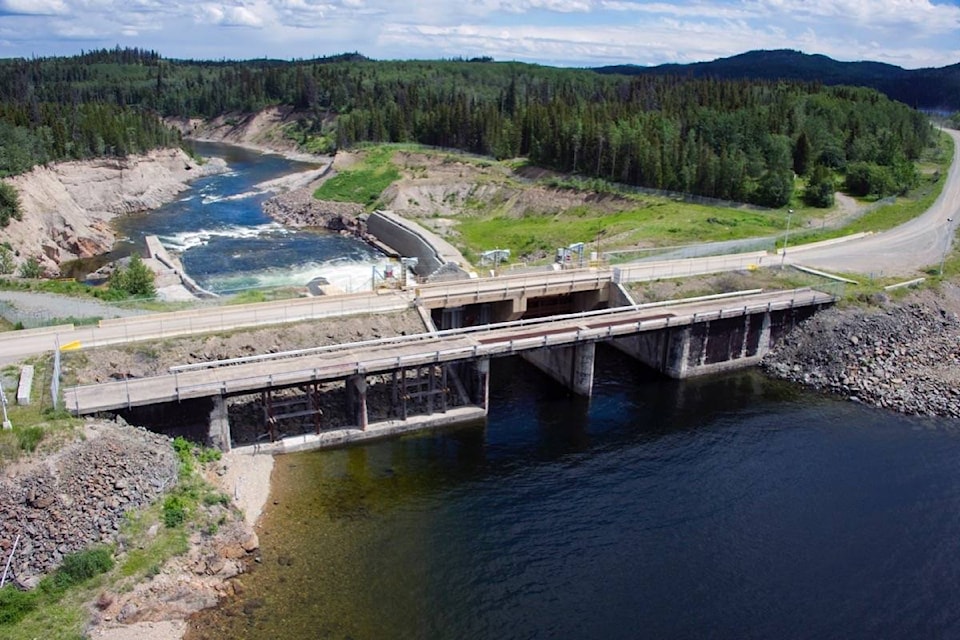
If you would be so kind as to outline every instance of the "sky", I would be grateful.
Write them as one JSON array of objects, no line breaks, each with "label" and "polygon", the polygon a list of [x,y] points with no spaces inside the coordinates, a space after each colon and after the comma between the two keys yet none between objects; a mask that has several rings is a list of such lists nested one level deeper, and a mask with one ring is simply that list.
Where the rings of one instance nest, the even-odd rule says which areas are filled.
[{"label": "sky", "polygon": [[759,49],[792,49],[845,61],[874,60],[908,68],[937,67],[960,63],[960,0],[632,0],[255,0],[0,0],[0,58],[71,55],[87,50],[119,46],[151,49],[168,58],[221,60],[258,58],[303,59],[355,51],[379,60],[488,57],[566,67],[587,67],[620,64],[649,65],[706,61]]}]

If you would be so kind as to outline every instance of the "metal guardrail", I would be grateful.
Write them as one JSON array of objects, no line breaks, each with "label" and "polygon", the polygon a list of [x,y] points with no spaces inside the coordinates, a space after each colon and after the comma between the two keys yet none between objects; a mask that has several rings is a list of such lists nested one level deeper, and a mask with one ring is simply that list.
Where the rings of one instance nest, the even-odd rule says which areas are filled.
[{"label": "metal guardrail", "polygon": [[271,353],[171,366],[168,370],[173,373],[260,362],[272,361],[375,346],[398,345],[421,342],[448,337],[490,332],[503,329],[532,327],[543,324],[611,315],[620,312],[635,311],[754,295],[762,294],[762,289],[747,290],[633,305],[553,316],[545,318],[525,319],[476,326],[442,330],[431,333],[391,337]]}]

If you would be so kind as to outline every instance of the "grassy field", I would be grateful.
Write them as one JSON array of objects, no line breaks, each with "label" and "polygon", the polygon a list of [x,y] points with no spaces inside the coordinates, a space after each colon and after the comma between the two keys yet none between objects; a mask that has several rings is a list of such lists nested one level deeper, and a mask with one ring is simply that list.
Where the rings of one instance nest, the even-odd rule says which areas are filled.
[{"label": "grassy field", "polygon": [[314,193],[315,199],[359,203],[370,209],[374,207],[382,192],[401,176],[392,161],[394,148],[389,146],[371,147],[364,153],[363,162],[354,167],[343,170],[323,183]]},{"label": "grassy field", "polygon": [[[475,260],[481,252],[494,248],[509,249],[514,258],[543,262],[552,261],[556,248],[579,242],[589,245],[587,251],[611,251],[627,247],[667,247],[752,238],[769,238],[769,248],[773,249],[785,233],[788,222],[788,209],[792,209],[790,244],[820,240],[867,230],[884,230],[915,217],[928,208],[940,193],[954,152],[949,136],[942,136],[939,147],[929,150],[917,164],[923,177],[917,189],[838,228],[813,226],[828,213],[824,210],[806,207],[801,200],[803,182],[798,179],[795,197],[790,206],[775,210],[700,205],[665,196],[641,194],[614,185],[589,181],[547,179],[541,184],[615,195],[629,204],[621,210],[612,212],[603,206],[581,205],[568,208],[554,214],[520,213],[510,209],[509,203],[476,201],[468,202],[467,211],[457,217],[453,241],[468,259]],[[361,203],[369,209],[376,206],[381,192],[401,175],[392,154],[410,145],[383,145],[361,150],[357,164],[323,184],[315,193],[317,198]],[[440,156],[448,154],[418,147],[409,150]],[[516,161],[504,161],[504,167],[515,167]],[[518,179],[512,186],[524,188]]]},{"label": "grassy field", "polygon": [[514,257],[542,253],[550,260],[556,248],[579,242],[588,243],[590,251],[604,251],[629,246],[672,246],[702,242],[739,239],[775,235],[784,229],[786,218],[783,212],[716,208],[647,196],[637,199],[637,207],[613,213],[605,213],[585,207],[577,207],[552,215],[532,215],[520,217],[478,214],[461,219],[457,227],[461,248],[468,255],[475,255],[484,250],[494,248],[491,239],[495,239],[496,248],[508,248]]}]

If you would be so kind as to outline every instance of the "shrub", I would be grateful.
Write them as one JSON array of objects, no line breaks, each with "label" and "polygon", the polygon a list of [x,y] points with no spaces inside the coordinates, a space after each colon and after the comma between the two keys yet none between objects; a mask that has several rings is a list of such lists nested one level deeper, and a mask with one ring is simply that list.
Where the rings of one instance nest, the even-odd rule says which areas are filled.
[{"label": "shrub", "polygon": [[0,246],[0,274],[8,274],[13,273],[15,269],[14,254],[7,246]]},{"label": "shrub", "polygon": [[210,493],[206,493],[203,497],[204,504],[208,506],[220,505],[225,506],[229,506],[231,499],[229,495],[219,492],[212,492]]},{"label": "shrub", "polygon": [[42,274],[42,270],[38,260],[34,257],[30,257],[20,266],[19,273],[20,277],[24,278],[35,279],[40,278]]},{"label": "shrub", "polygon": [[61,566],[56,573],[63,576],[63,580],[67,582],[70,586],[81,583],[95,576],[108,571],[113,567],[114,563],[111,550],[106,547],[97,547],[71,554],[65,557]]},{"label": "shrub", "polygon": [[197,456],[198,461],[202,464],[218,461],[221,459],[222,455],[221,451],[215,448],[203,447],[199,452]]},{"label": "shrub", "polygon": [[186,507],[183,500],[180,496],[172,495],[164,499],[163,508],[163,519],[164,523],[167,528],[175,528],[183,524],[186,519]]},{"label": "shrub", "polygon": [[0,590],[0,626],[14,624],[18,622],[37,607],[37,597],[35,593],[31,592],[24,592],[17,589],[13,585],[9,585]]},{"label": "shrub", "polygon": [[62,564],[53,574],[49,575],[40,582],[39,590],[51,597],[54,602],[69,588],[82,583],[100,574],[110,570],[114,563],[111,550],[106,547],[95,547],[65,556]]},{"label": "shrub", "polygon": [[153,273],[143,262],[139,254],[133,253],[131,257],[127,268],[119,267],[114,271],[110,279],[110,289],[131,296],[153,297],[156,293],[154,283],[155,277]]},{"label": "shrub", "polygon": [[0,227],[5,227],[11,219],[21,220],[22,216],[21,207],[18,194],[16,190],[11,184],[4,182],[0,182]]}]

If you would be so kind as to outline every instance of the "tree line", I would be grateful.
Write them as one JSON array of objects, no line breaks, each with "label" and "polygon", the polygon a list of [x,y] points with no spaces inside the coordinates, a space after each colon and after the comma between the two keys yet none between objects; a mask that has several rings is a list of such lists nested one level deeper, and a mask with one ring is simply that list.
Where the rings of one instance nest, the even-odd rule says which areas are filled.
[{"label": "tree line", "polygon": [[802,184],[804,198],[814,205],[829,206],[837,179],[858,194],[883,196],[906,191],[918,181],[913,162],[934,138],[927,117],[870,89],[768,81],[727,81],[708,78],[603,75],[590,71],[478,60],[374,62],[355,54],[313,60],[193,61],[164,59],[153,51],[133,49],[91,51],[77,57],[0,60],[0,175],[19,172],[38,162],[110,154],[120,155],[179,142],[177,134],[161,124],[157,116],[210,117],[280,104],[294,106],[308,116],[287,134],[303,142],[322,140],[328,151],[368,142],[416,142],[505,158],[524,156],[536,165],[622,183],[779,207],[790,202],[796,184]]}]

